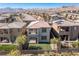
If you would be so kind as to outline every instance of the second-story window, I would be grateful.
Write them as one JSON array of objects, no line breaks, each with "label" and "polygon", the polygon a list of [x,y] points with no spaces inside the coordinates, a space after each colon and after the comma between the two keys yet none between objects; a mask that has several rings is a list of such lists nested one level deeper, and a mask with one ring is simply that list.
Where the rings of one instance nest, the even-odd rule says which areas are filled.
[{"label": "second-story window", "polygon": [[8,34],[8,30],[4,29],[4,33],[7,34]]},{"label": "second-story window", "polygon": [[47,32],[46,28],[42,28],[42,32],[44,33]]},{"label": "second-story window", "polygon": [[29,34],[37,34],[37,29],[30,29],[29,32]]},{"label": "second-story window", "polygon": [[3,34],[3,30],[0,30],[0,34]]},{"label": "second-story window", "polygon": [[74,27],[74,30],[77,30],[77,27]]},{"label": "second-story window", "polygon": [[33,29],[29,29],[29,34],[32,34],[30,33],[34,30]]},{"label": "second-story window", "polygon": [[66,27],[65,31],[69,31],[69,27]]},{"label": "second-story window", "polygon": [[61,26],[60,31],[69,31],[69,27],[62,27]]}]

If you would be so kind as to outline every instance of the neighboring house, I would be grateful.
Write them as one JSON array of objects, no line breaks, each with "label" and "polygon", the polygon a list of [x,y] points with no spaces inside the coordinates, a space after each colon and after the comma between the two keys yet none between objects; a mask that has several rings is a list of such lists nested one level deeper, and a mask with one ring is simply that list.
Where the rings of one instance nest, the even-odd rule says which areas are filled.
[{"label": "neighboring house", "polygon": [[27,24],[27,26],[30,22],[35,21],[37,20],[32,16],[27,14],[23,14],[24,18],[22,19],[24,23],[25,21]]},{"label": "neighboring house", "polygon": [[0,43],[10,43],[14,42],[17,36],[20,35],[21,31],[22,33],[22,27],[23,29],[26,25],[26,23],[20,22],[15,22],[11,23],[7,24],[9,23],[0,23]]},{"label": "neighboring house", "polygon": [[43,21],[35,21],[31,22],[26,28],[27,28],[27,34],[29,42],[30,43],[34,43],[45,42],[49,42],[50,38],[50,31],[51,27],[50,26],[47,22]]},{"label": "neighboring house", "polygon": [[0,23],[6,23],[8,21],[6,19],[9,17],[0,16]]},{"label": "neighboring house", "polygon": [[56,31],[54,32],[58,33],[59,37],[60,37],[61,41],[65,41],[63,40],[68,41],[73,41],[77,39],[79,39],[79,22],[74,22],[62,20],[58,20],[60,21],[53,21],[52,28]]},{"label": "neighboring house", "polygon": [[64,16],[56,14],[53,14],[49,16],[51,17],[49,23],[52,23],[52,21],[59,20],[63,20],[64,18]]},{"label": "neighboring house", "polygon": [[0,18],[0,23],[8,23],[20,21],[19,19],[19,17],[17,21],[17,17],[13,16],[12,17],[12,13],[10,16],[5,16],[1,15]]},{"label": "neighboring house", "polygon": [[23,21],[17,13],[13,14],[15,13],[11,14],[9,14],[5,13],[7,14],[1,14],[0,17],[0,23],[6,23],[19,22],[23,22]]}]

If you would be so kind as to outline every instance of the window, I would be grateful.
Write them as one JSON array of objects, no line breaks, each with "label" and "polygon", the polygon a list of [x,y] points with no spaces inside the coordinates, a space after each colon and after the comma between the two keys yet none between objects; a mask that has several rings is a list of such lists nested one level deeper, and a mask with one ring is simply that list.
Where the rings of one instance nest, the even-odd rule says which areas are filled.
[{"label": "window", "polygon": [[8,34],[8,30],[5,30],[4,28],[4,33],[7,34]]},{"label": "window", "polygon": [[0,30],[0,34],[3,34],[3,30]]},{"label": "window", "polygon": [[46,28],[42,28],[42,32],[46,32]]},{"label": "window", "polygon": [[61,26],[60,31],[69,31],[69,27],[62,27]]},{"label": "window", "polygon": [[47,40],[47,36],[41,36],[41,40]]},{"label": "window", "polygon": [[38,38],[34,37],[31,37],[28,39],[32,40],[36,40]]},{"label": "window", "polygon": [[77,30],[77,27],[74,27],[74,30]]},{"label": "window", "polygon": [[12,31],[14,30],[10,29],[10,33],[14,32]]},{"label": "window", "polygon": [[18,29],[18,32],[20,32],[20,29]]},{"label": "window", "polygon": [[29,32],[29,34],[37,34],[37,29],[30,29]]},{"label": "window", "polygon": [[29,31],[33,31],[33,29],[29,29]]},{"label": "window", "polygon": [[32,34],[30,33],[34,30],[33,29],[29,29],[29,34]]},{"label": "window", "polygon": [[0,42],[3,43],[9,43],[9,39],[6,37],[0,37]]}]

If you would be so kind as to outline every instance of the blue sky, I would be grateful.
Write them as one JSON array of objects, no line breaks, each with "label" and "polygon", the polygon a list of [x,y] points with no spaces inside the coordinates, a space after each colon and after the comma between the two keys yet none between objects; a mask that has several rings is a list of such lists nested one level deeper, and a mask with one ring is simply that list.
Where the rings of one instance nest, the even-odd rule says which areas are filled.
[{"label": "blue sky", "polygon": [[49,8],[56,7],[69,6],[73,6],[71,5],[75,6],[79,6],[79,4],[77,3],[0,3],[0,8],[4,8],[8,7],[15,8]]}]

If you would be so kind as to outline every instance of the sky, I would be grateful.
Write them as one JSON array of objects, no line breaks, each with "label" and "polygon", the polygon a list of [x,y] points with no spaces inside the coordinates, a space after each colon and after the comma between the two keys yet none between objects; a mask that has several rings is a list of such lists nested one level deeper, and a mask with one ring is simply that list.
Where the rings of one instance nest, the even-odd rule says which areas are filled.
[{"label": "sky", "polygon": [[4,8],[8,7],[13,8],[26,8],[24,9],[29,8],[52,8],[65,6],[79,6],[79,3],[0,3],[0,8]]}]

